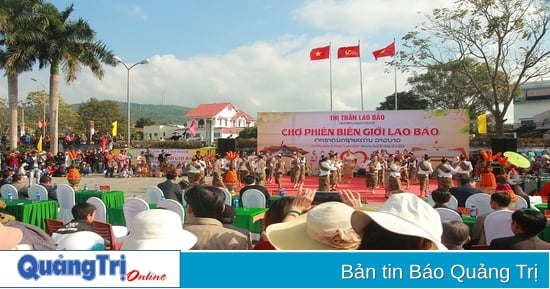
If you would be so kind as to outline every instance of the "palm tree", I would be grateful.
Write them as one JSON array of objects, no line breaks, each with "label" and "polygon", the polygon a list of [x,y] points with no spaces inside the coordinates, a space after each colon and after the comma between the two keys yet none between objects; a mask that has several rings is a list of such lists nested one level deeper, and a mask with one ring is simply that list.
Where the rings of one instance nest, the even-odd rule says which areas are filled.
[{"label": "palm tree", "polygon": [[58,133],[59,81],[59,74],[62,69],[65,75],[65,80],[68,85],[76,80],[77,74],[81,69],[82,65],[89,67],[95,76],[99,79],[103,77],[104,71],[101,65],[102,62],[113,66],[117,65],[112,51],[108,50],[105,44],[95,39],[95,33],[86,21],[82,19],[74,21],[69,18],[74,9],[72,4],[64,10],[60,12],[53,4],[47,3],[42,6],[41,14],[46,16],[49,21],[48,26],[44,31],[45,35],[41,45],[38,57],[40,69],[50,66],[50,89],[49,93],[50,101],[50,148],[53,153],[58,152]]},{"label": "palm tree", "polygon": [[18,86],[18,75],[23,72],[31,69],[36,60],[36,46],[28,43],[33,43],[42,22],[36,16],[35,12],[42,4],[42,0],[4,0],[0,2],[0,67],[3,68],[8,79],[8,98],[9,120],[9,130],[8,134],[10,143],[10,148],[13,150],[17,148],[17,128]]}]

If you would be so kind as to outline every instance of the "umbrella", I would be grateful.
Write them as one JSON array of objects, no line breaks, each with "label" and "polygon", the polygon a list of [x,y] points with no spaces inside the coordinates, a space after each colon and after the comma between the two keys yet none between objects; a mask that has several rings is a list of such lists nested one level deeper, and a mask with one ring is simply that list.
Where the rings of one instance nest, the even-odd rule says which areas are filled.
[{"label": "umbrella", "polygon": [[506,151],[505,153],[504,151],[504,156],[508,158],[508,162],[515,166],[519,168],[529,168],[531,165],[530,161],[524,156],[516,152],[510,151]]}]

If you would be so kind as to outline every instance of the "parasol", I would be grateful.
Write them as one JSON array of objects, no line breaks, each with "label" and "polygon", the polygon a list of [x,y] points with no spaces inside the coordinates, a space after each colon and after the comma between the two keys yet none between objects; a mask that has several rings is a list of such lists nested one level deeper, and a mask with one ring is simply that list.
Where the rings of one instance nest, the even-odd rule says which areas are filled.
[{"label": "parasol", "polygon": [[510,151],[506,151],[505,153],[504,151],[504,156],[508,158],[507,161],[513,165],[519,168],[529,168],[531,165],[530,161],[524,156],[516,152]]}]

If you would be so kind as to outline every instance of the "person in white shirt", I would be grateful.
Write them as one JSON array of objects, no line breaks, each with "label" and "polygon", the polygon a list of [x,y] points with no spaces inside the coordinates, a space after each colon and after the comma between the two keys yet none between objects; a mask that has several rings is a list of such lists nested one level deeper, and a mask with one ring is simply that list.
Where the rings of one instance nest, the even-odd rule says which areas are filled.
[{"label": "person in white shirt", "polygon": [[448,190],[454,186],[452,178],[453,175],[456,174],[456,169],[451,166],[448,159],[444,157],[443,157],[440,164],[437,168],[438,178],[438,187],[439,189]]},{"label": "person in white shirt", "polygon": [[319,191],[329,191],[330,189],[330,177],[332,166],[327,156],[322,154],[320,158],[319,167]]},{"label": "person in white shirt", "polygon": [[417,177],[419,182],[420,190],[420,197],[422,198],[426,198],[429,191],[429,177],[433,172],[434,171],[431,163],[431,158],[429,155],[425,154],[423,158],[423,160],[418,163],[417,172]]},{"label": "person in white shirt", "polygon": [[472,163],[469,161],[465,155],[460,155],[457,159],[458,161],[453,165],[456,169],[456,175],[459,180],[464,178],[467,177],[471,177],[471,172],[472,174],[473,168]]},{"label": "person in white shirt", "polygon": [[394,191],[401,191],[402,189],[401,178],[400,170],[401,172],[400,159],[397,155],[394,158],[390,160],[391,162],[389,166],[389,173],[388,190],[386,191],[385,198],[389,198]]}]

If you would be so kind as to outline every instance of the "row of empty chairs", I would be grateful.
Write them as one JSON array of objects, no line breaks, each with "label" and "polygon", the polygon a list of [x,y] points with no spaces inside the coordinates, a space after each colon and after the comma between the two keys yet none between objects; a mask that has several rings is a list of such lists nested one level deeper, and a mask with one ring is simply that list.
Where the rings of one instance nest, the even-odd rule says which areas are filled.
[{"label": "row of empty chairs", "polygon": [[[28,191],[29,199],[35,200],[38,193],[40,193],[40,199],[43,200],[48,200],[48,193],[47,189],[43,186],[38,184],[34,184],[28,187]],[[6,199],[8,198],[8,194],[11,193],[14,200],[19,198],[17,188],[11,184],[4,184],[0,189],[0,191],[2,198]]]}]

